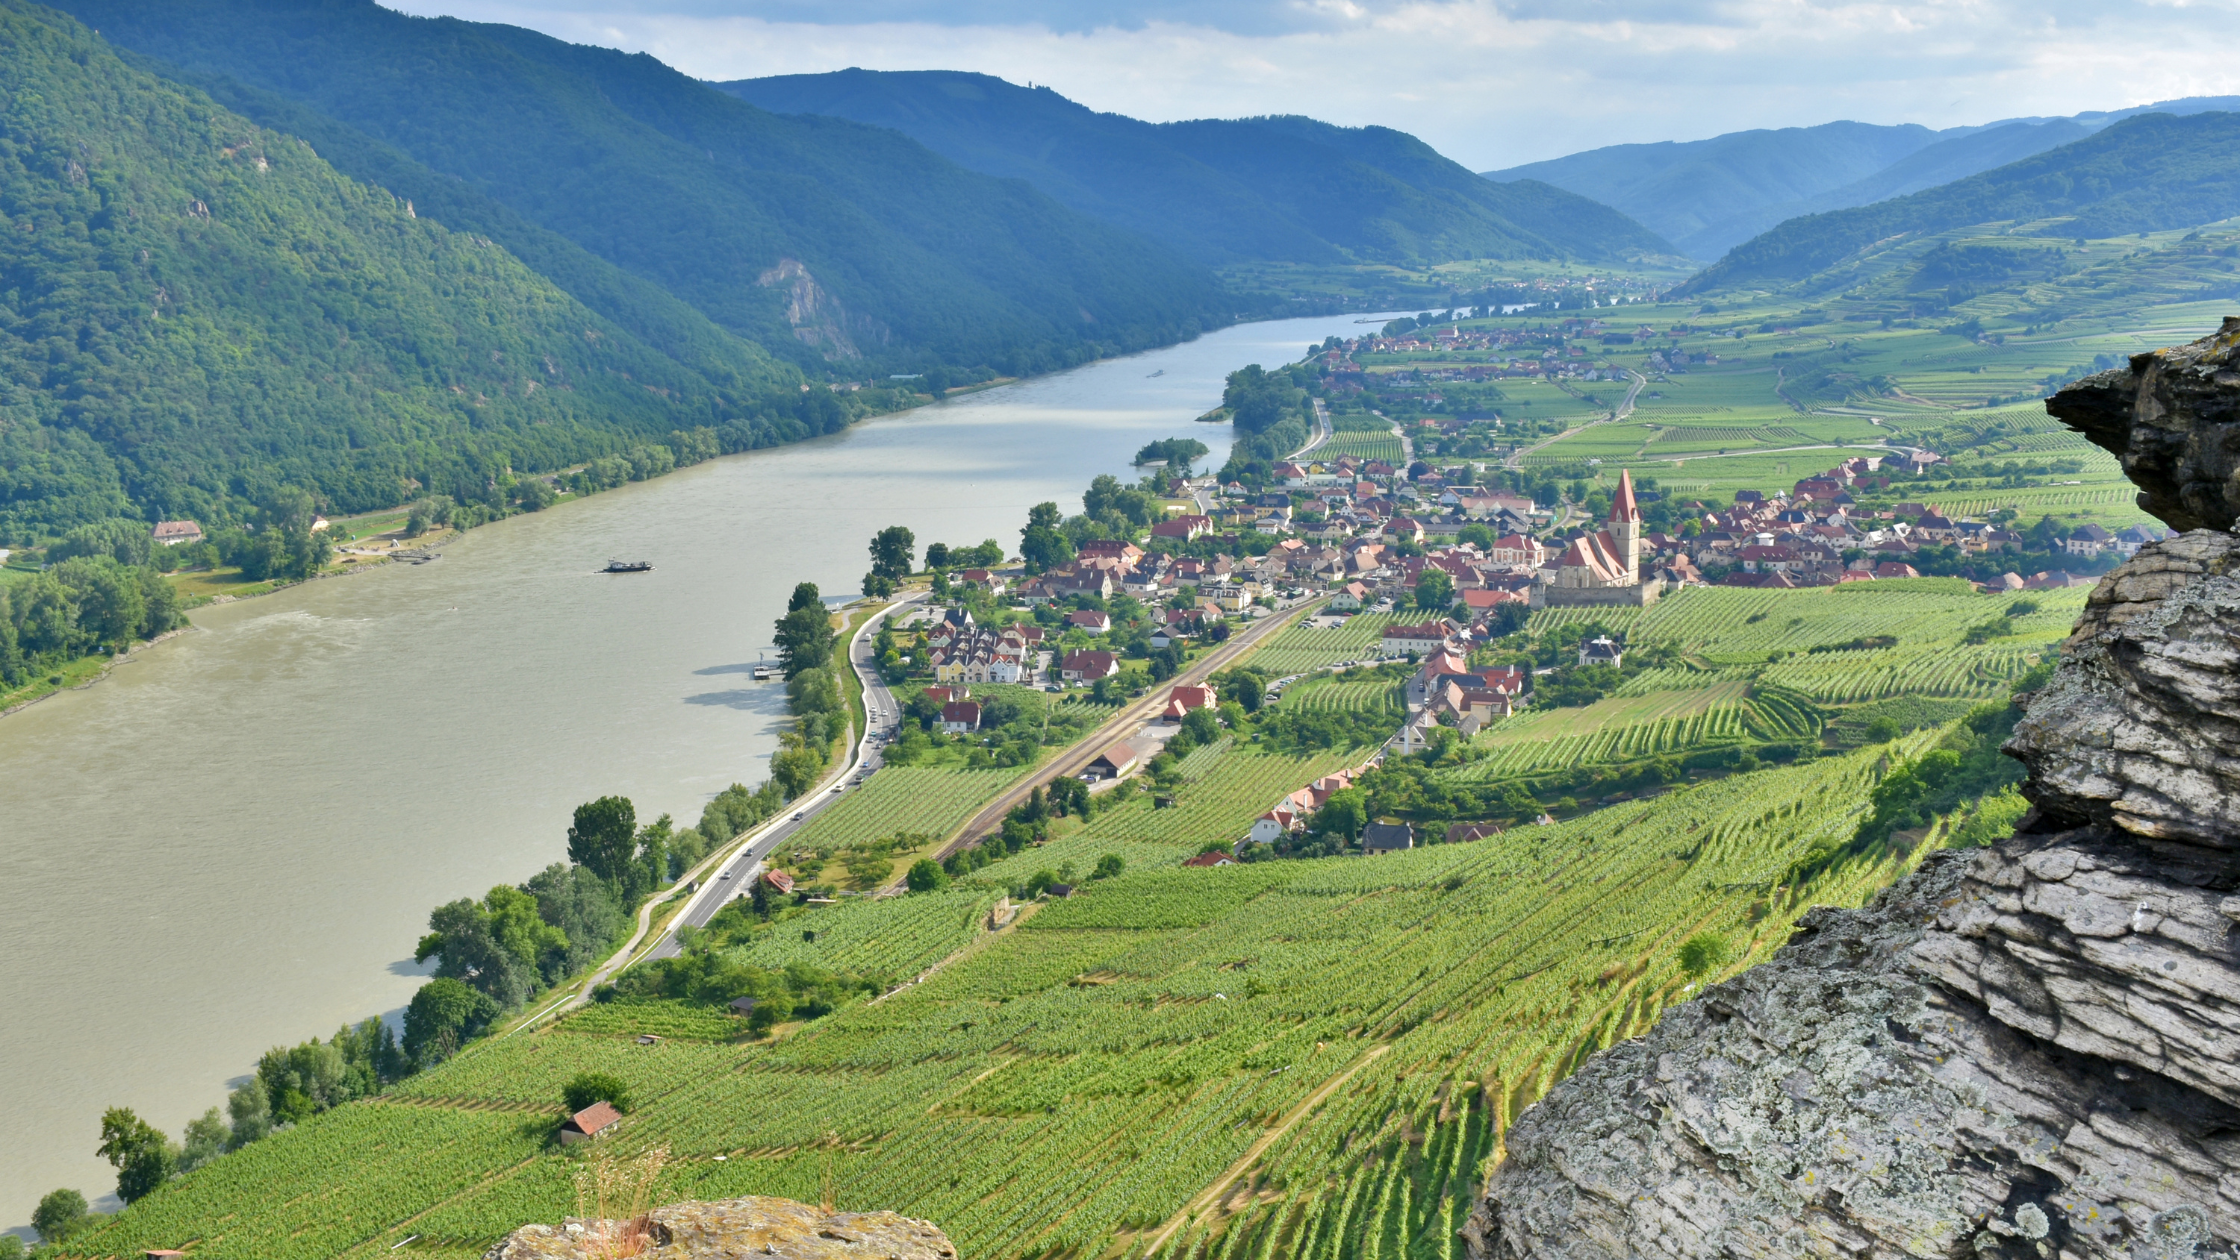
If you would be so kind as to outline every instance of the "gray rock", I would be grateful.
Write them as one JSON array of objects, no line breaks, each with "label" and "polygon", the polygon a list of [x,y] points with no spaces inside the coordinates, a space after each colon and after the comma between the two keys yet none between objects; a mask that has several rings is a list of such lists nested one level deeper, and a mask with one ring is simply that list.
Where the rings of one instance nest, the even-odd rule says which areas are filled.
[{"label": "gray rock", "polygon": [[706,1202],[688,1201],[657,1208],[633,1221],[567,1221],[558,1226],[525,1225],[487,1251],[483,1260],[603,1260],[618,1256],[636,1256],[646,1260],[742,1260],[746,1257],[776,1257],[780,1260],[956,1260],[957,1251],[938,1227],[891,1212],[831,1213],[794,1201],[767,1196]]},{"label": "gray rock", "polygon": [[2033,811],[2011,839],[1977,853],[1940,853],[1861,911],[1814,910],[1773,959],[1670,1013],[1645,1037],[1604,1051],[1519,1118],[1464,1236],[1472,1257],[2183,1257],[2240,1255],[2240,716],[2240,543],[2227,533],[2240,502],[2240,322],[2228,318],[2219,334],[2066,388],[2048,408],[2121,456],[2149,511],[2190,532],[2145,549],[2096,587],[2052,681],[2033,697],[2006,750],[2026,764]]},{"label": "gray rock", "polygon": [[2059,391],[2046,405],[2049,412],[2120,458],[2128,477],[2140,487],[2139,505],[2177,530],[2229,529],[2240,515],[2240,317],[2226,317],[2218,333],[2186,345],[2132,356],[2128,366],[2088,377]]}]

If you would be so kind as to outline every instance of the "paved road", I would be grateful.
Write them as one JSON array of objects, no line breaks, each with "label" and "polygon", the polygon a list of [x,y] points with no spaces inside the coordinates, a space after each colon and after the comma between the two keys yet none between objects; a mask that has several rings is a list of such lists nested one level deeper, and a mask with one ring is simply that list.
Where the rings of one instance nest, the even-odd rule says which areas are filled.
[{"label": "paved road", "polygon": [[656,958],[673,956],[681,951],[673,932],[676,925],[704,926],[724,904],[746,892],[765,858],[802,830],[816,814],[833,805],[883,764],[882,751],[899,718],[897,701],[877,671],[872,647],[880,625],[887,617],[898,616],[927,597],[924,591],[906,596],[861,626],[849,642],[849,656],[863,685],[868,728],[854,746],[850,762],[819,785],[811,799],[797,801],[777,819],[754,832],[720,866],[703,876],[701,888],[673,922],[665,937],[648,955]]},{"label": "paved road", "polygon": [[1309,455],[1329,442],[1333,436],[1333,427],[1327,407],[1321,398],[1311,399],[1316,418],[1316,430],[1308,443],[1288,457],[1295,460]]},{"label": "paved road", "polygon": [[1009,810],[1029,797],[1032,791],[1061,775],[1076,774],[1112,743],[1133,734],[1161,712],[1172,687],[1199,684],[1266,638],[1290,625],[1325,601],[1314,597],[1257,621],[1214,652],[1166,682],[1154,686],[1144,697],[1123,707],[1118,714],[1029,776],[1010,788],[966,822],[933,856],[938,861],[997,831]]}]

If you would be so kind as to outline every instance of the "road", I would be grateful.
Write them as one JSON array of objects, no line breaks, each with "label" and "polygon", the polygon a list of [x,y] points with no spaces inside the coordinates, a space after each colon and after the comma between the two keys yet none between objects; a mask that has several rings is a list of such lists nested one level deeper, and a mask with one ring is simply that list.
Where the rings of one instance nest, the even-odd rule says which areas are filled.
[{"label": "road", "polygon": [[1609,415],[1549,437],[1528,447],[1518,449],[1503,461],[1504,466],[1513,469],[1522,468],[1522,458],[1550,445],[1602,424],[1619,422],[1630,416],[1634,408],[1639,394],[1648,382],[1642,374],[1627,369],[1631,382],[1623,400]]},{"label": "road", "polygon": [[673,931],[680,925],[704,926],[725,903],[746,892],[768,854],[778,848],[882,765],[882,750],[899,717],[899,706],[879,673],[872,652],[877,631],[886,618],[902,614],[927,597],[923,591],[906,596],[864,623],[849,640],[849,658],[863,684],[867,729],[853,745],[849,762],[824,778],[808,801],[798,800],[779,817],[735,841],[735,850],[701,876],[701,886],[647,956],[657,958],[673,956],[681,951]]},{"label": "road", "polygon": [[1306,457],[1329,442],[1333,435],[1333,427],[1327,407],[1321,398],[1311,399],[1316,419],[1316,430],[1308,443],[1288,457],[1295,460]]},{"label": "road", "polygon": [[1200,684],[1266,638],[1295,622],[1302,614],[1322,605],[1322,598],[1304,600],[1292,608],[1257,621],[1214,652],[1166,682],[1152,687],[1146,696],[1123,707],[1119,713],[1026,778],[1011,787],[967,821],[934,856],[938,861],[999,830],[1004,816],[1035,789],[1062,775],[1076,774],[1113,742],[1133,734],[1162,711],[1171,687]]}]

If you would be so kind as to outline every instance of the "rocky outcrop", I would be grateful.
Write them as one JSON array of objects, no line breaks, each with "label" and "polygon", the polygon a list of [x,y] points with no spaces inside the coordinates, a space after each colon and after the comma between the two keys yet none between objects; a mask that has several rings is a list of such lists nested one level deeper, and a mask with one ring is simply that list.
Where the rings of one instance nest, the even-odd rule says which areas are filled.
[{"label": "rocky outcrop", "polygon": [[2031,698],[2007,750],[2026,764],[2033,811],[2013,837],[1987,850],[1932,855],[1918,872],[1859,911],[1814,910],[1775,958],[1672,1012],[1647,1036],[1601,1054],[1520,1117],[1464,1237],[1475,1257],[1766,1256],[2186,1257],[2240,1254],[2240,679],[2240,543],[2224,532],[2240,503],[2240,319],[2215,335],[2064,389],[2048,408],[2120,455],[2151,510],[2190,532],[2144,550],[2098,585],[2049,685]]},{"label": "rocky outcrop", "polygon": [[785,1198],[750,1197],[712,1202],[685,1202],[659,1208],[634,1221],[567,1221],[558,1226],[530,1225],[519,1229],[485,1253],[484,1260],[603,1260],[620,1255],[651,1260],[743,1260],[748,1257],[776,1257],[780,1260],[956,1260],[956,1250],[936,1225],[886,1212],[832,1214]]}]

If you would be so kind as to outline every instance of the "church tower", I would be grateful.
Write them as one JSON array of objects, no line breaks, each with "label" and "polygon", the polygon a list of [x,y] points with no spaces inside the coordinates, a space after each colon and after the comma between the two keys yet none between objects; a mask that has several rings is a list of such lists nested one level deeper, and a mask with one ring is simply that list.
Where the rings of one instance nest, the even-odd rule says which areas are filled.
[{"label": "church tower", "polygon": [[1641,580],[1640,559],[1642,535],[1642,518],[1636,499],[1629,470],[1622,470],[1609,519],[1609,534],[1617,546],[1618,558],[1625,568],[1625,584],[1638,585]]}]

